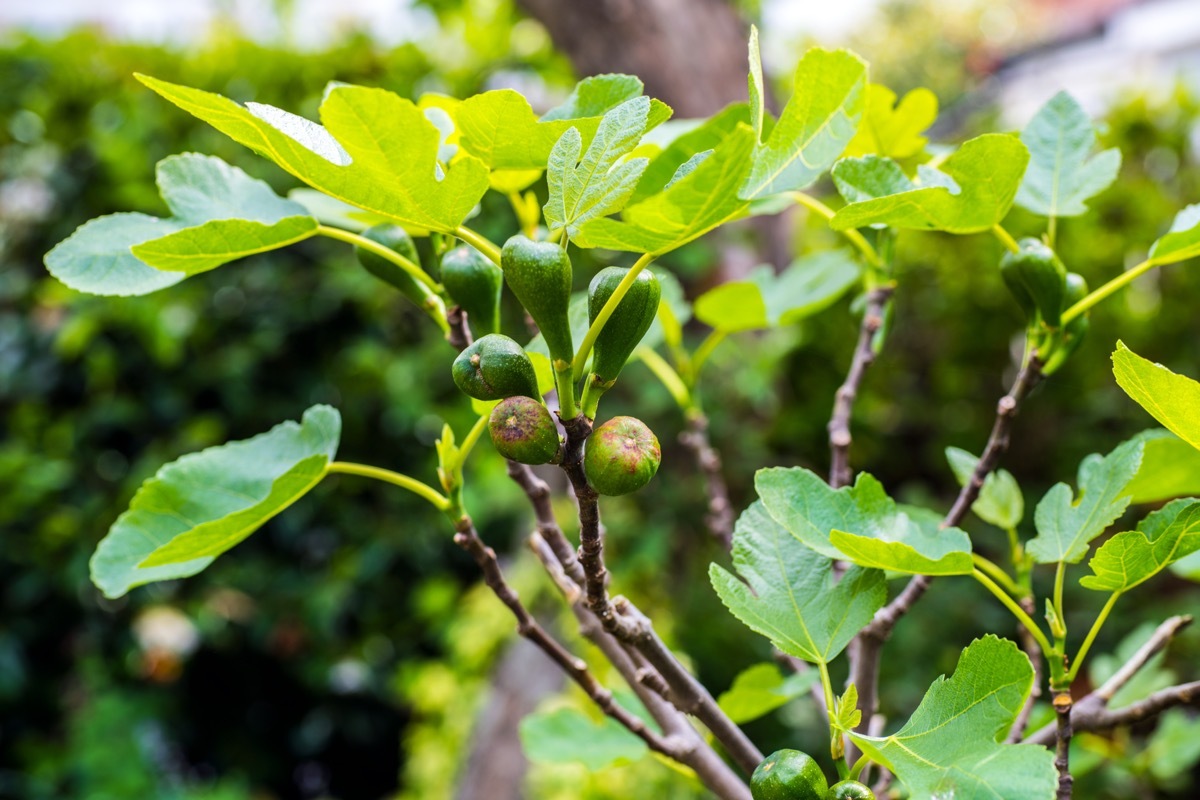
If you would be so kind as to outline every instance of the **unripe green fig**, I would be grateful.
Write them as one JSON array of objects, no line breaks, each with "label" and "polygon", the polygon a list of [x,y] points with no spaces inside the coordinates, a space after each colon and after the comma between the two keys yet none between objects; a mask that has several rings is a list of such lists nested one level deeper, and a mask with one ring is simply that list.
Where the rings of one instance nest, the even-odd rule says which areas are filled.
[{"label": "unripe green fig", "polygon": [[[397,289],[416,304],[424,306],[431,293],[429,289],[396,264],[379,255],[357,245],[354,251],[359,262],[368,272]],[[395,251],[415,265],[420,266],[419,255],[412,237],[400,226],[388,223],[384,223],[372,227],[363,232],[364,237]]]},{"label": "unripe green fig", "polygon": [[[658,278],[649,269],[643,269],[618,304],[593,345],[592,371],[606,384],[615,381],[628,358],[648,331],[657,313],[661,296],[661,287]],[[594,322],[629,270],[621,267],[608,267],[597,273],[589,285],[588,295],[589,323]]]},{"label": "unripe green fig", "polygon": [[805,753],[795,750],[784,749],[771,754],[756,768],[751,779],[751,793],[754,800],[826,800],[828,785],[824,774],[817,763]]},{"label": "unripe green fig", "polygon": [[587,440],[584,461],[584,469],[589,482],[599,494],[612,496],[623,495],[640,489],[652,479],[662,461],[659,442],[651,430],[640,420],[627,416],[617,416],[595,428]]},{"label": "unripe green fig", "polygon": [[464,245],[449,251],[441,257],[441,281],[451,299],[467,313],[471,329],[478,335],[498,332],[499,326],[501,293],[503,282],[503,273],[493,263],[473,248]]},{"label": "unripe green fig", "polygon": [[519,344],[511,338],[498,334],[490,334],[480,338],[463,350],[453,363],[452,374],[456,385],[469,396],[484,401],[497,400],[515,396],[523,396],[535,399],[539,398],[536,374],[529,356]]},{"label": "unripe green fig", "polygon": [[502,248],[501,261],[504,277],[516,297],[538,326],[546,342],[552,361],[570,363],[574,356],[572,337],[568,316],[572,279],[572,267],[566,251],[558,245],[550,242],[536,242],[522,235],[516,235],[509,239]]},{"label": "unripe green fig", "polygon": [[1064,307],[1067,273],[1065,267],[1054,252],[1041,239],[1025,238],[1020,241],[1018,253],[1007,252],[1002,259],[1000,266],[1001,274],[1010,291],[1031,319],[1038,313],[1044,322],[1052,327],[1058,327]]},{"label": "unripe green fig", "polygon": [[514,396],[501,401],[492,411],[489,421],[489,431],[497,451],[504,457],[517,462],[530,465],[546,464],[557,460],[560,447],[560,439],[556,425],[550,413],[542,402],[523,396]]},{"label": "unripe green fig", "polygon": [[876,796],[870,788],[860,782],[852,780],[844,780],[829,788],[828,800],[876,800]]}]

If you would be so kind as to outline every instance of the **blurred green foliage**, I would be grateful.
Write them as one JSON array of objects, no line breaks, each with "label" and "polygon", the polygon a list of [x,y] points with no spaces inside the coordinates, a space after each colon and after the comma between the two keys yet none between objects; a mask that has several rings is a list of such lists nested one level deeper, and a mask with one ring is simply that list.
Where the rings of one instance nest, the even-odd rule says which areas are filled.
[{"label": "blurred green foliage", "polygon": [[[135,85],[136,71],[312,115],[328,79],[381,85],[410,97],[427,90],[465,96],[501,78],[528,91],[561,92],[571,79],[538,26],[517,18],[508,3],[430,2],[442,25],[438,40],[382,52],[363,36],[306,56],[226,37],[184,54],[78,34],[56,41],[19,40],[0,50],[0,672],[0,797],[340,798],[449,798],[487,692],[491,668],[512,638],[509,619],[450,540],[443,521],[414,498],[344,478],[318,491],[197,579],[139,590],[118,603],[104,603],[87,580],[87,557],[143,478],[176,455],[264,430],[316,401],[337,404],[345,422],[342,453],[432,479],[432,442],[446,421],[462,432],[472,416],[449,379],[450,349],[404,298],[382,293],[342,246],[321,240],[238,264],[147,298],[107,299],[76,296],[46,277],[40,256],[85,219],[119,210],[162,211],[152,180],[156,160],[184,150],[215,154],[286,191],[287,176]],[[856,412],[853,463],[876,474],[896,494],[945,508],[957,487],[941,453],[948,444],[979,452],[1008,379],[1022,321],[996,273],[1001,247],[990,238],[906,234],[897,253],[900,287],[883,355],[868,376]],[[633,364],[605,402],[612,414],[637,411],[665,445],[663,472],[647,492],[604,507],[619,590],[660,613],[662,633],[691,659],[715,695],[746,666],[771,659],[766,644],[731,622],[702,577],[708,562],[725,558],[703,532],[703,488],[686,450],[674,444],[684,424],[667,392]],[[1029,398],[1006,462],[1032,504],[1053,482],[1071,478],[1082,455],[1111,446],[1151,422],[1113,385],[1107,357],[1116,339],[1184,374],[1198,374],[1192,298],[1200,297],[1200,273],[1187,264],[1152,273],[1095,311],[1090,336],[1068,366]],[[826,467],[825,422],[852,349],[857,324],[846,302],[797,328],[733,338],[707,365],[704,403],[738,509],[753,495],[753,470],[779,463]],[[1059,225],[1059,249],[1069,266],[1097,285],[1138,259],[1179,208],[1200,197],[1193,140],[1200,103],[1182,91],[1160,100],[1131,95],[1110,114],[1101,144],[1120,147],[1126,157],[1118,184],[1094,202],[1095,213]],[[1006,613],[965,582],[939,581],[892,639],[884,664],[882,708],[901,719],[973,636],[1011,627]],[[496,458],[478,458],[467,499],[488,542],[514,554],[513,580],[532,605],[553,616],[553,590],[519,545],[528,516]],[[530,779],[532,797],[697,797],[690,782],[652,758],[589,777],[582,767],[535,767]],[[1111,760],[1079,776],[1082,797],[1189,796],[1188,762],[1168,775],[1146,763],[1143,732],[1079,743]],[[765,752],[786,746],[820,752],[823,732],[804,697],[747,728]],[[1195,607],[1195,590],[1165,577],[1149,601],[1120,605],[1096,652],[1114,648],[1138,623]],[[861,50],[882,66],[872,77],[902,90],[932,78],[903,71],[919,45],[894,39]],[[693,297],[711,284],[717,247],[704,241],[666,259]],[[819,219],[799,217],[799,252],[842,245]],[[938,58],[937,89],[952,94],[966,86],[953,52]],[[1185,634],[1167,661],[1196,664],[1200,638]],[[1186,736],[1191,721],[1180,715],[1151,746]],[[1013,216],[1012,233],[1037,235],[1036,219]],[[505,239],[503,200],[485,213]],[[549,704],[587,705],[571,692]],[[1004,541],[977,523],[981,542]]]}]

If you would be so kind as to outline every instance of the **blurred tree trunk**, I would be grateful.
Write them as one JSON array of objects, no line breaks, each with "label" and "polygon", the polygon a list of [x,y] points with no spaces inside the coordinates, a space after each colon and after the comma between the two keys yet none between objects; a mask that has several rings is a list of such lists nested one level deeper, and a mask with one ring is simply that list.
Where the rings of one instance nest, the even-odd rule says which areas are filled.
[{"label": "blurred tree trunk", "polygon": [[[709,116],[730,103],[747,100],[747,52],[748,26],[728,0],[517,0],[518,4],[547,28],[556,46],[568,56],[580,76],[614,72],[636,75],[643,80],[648,94],[671,105],[677,118]],[[758,253],[723,245],[719,280],[739,279],[757,262],[765,260],[780,268],[791,260],[790,213],[751,221],[761,241]]]},{"label": "blurred tree trunk", "polygon": [[580,76],[610,72],[633,74],[643,78],[647,93],[673,106],[676,117],[706,117],[732,102],[746,99],[746,43],[748,27],[726,0],[517,0],[521,6],[547,28],[556,46],[569,57]]},{"label": "blurred tree trunk", "polygon": [[525,797],[524,786],[528,763],[524,755],[518,733],[519,722],[534,711],[541,700],[561,690],[565,682],[564,676],[542,651],[523,639],[518,639],[506,651],[493,670],[488,701],[475,723],[467,764],[455,794],[456,800],[521,800]]}]

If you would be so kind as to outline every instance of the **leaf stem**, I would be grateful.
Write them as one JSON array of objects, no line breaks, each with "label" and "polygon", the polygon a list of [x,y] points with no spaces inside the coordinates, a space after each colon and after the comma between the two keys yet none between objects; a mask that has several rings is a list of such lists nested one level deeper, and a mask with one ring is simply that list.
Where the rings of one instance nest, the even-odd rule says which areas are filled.
[{"label": "leaf stem", "polygon": [[986,588],[993,593],[1031,634],[1046,653],[1055,652],[1049,641],[1043,632],[1016,601],[979,569],[976,569],[970,574]]},{"label": "leaf stem", "polygon": [[853,764],[849,771],[848,778],[851,780],[858,780],[863,770],[870,762],[868,756],[864,754]]},{"label": "leaf stem", "polygon": [[640,347],[634,353],[661,382],[682,410],[686,410],[692,407],[693,403],[689,390],[677,371],[655,351],[647,347]]},{"label": "leaf stem", "polygon": [[620,302],[628,292],[643,269],[647,267],[654,257],[651,253],[646,253],[641,256],[630,269],[601,309],[595,320],[590,326],[573,360],[573,374],[575,379],[582,376],[583,368],[594,344],[600,333]]},{"label": "leaf stem", "polygon": [[458,467],[460,468],[466,461],[469,454],[480,438],[487,425],[490,415],[484,414],[479,417],[459,447]]},{"label": "leaf stem", "polygon": [[697,379],[703,365],[711,354],[725,339],[728,335],[726,331],[714,329],[707,336],[696,349],[691,359],[693,377],[693,381]]},{"label": "leaf stem", "polygon": [[[877,269],[882,269],[884,265],[876,250],[857,229],[850,228],[840,232],[860,251],[871,266]],[[802,192],[793,192],[792,197],[797,203],[815,212],[827,220],[834,218],[835,212],[819,200]]]},{"label": "leaf stem", "polygon": [[[555,379],[559,403],[560,418],[564,420],[574,419],[577,414],[575,398],[575,379],[573,367],[565,362],[558,360],[555,364]],[[560,369],[559,364],[564,365]]]},{"label": "leaf stem", "polygon": [[428,501],[440,511],[446,511],[450,506],[450,501],[443,495],[428,485],[418,480],[391,470],[350,462],[334,461],[326,465],[326,474],[347,474],[370,478],[395,485],[408,490]]},{"label": "leaf stem", "polygon": [[1054,586],[1054,601],[1055,612],[1063,625],[1063,630],[1065,631],[1064,603],[1063,602],[1066,562],[1064,561],[1059,561],[1056,570]]},{"label": "leaf stem", "polygon": [[1020,250],[1018,243],[1012,235],[998,223],[991,228],[992,232],[1011,253],[1018,253]]},{"label": "leaf stem", "polygon": [[457,236],[472,246],[488,258],[499,267],[501,267],[501,253],[500,248],[488,239],[480,234],[465,226],[459,226],[455,232]]},{"label": "leaf stem", "polygon": [[1106,621],[1112,609],[1122,593],[1118,591],[1112,594],[1097,617],[1075,657],[1067,674],[1066,679],[1068,685],[1075,679],[1096,637]]},{"label": "leaf stem", "polygon": [[1095,305],[1159,264],[1154,259],[1147,259],[1109,281],[1083,298],[1064,312],[1061,319],[1061,325],[1066,325]]},{"label": "leaf stem", "polygon": [[1021,590],[1013,579],[1000,567],[990,560],[976,553],[972,553],[972,559],[976,566],[996,581],[1015,598],[1021,596]]},{"label": "leaf stem", "polygon": [[359,234],[326,225],[318,225],[317,234],[348,243],[379,256],[401,268],[414,279],[436,294],[440,288],[436,281],[418,265],[394,250]]}]

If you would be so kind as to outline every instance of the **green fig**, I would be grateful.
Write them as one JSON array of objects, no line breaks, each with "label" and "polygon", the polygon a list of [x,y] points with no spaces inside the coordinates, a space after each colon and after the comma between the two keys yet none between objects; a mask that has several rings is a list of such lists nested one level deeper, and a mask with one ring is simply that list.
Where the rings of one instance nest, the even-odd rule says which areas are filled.
[{"label": "green fig", "polygon": [[490,334],[482,337],[463,350],[453,363],[452,372],[455,383],[468,396],[485,401],[498,400],[515,396],[525,396],[536,400],[540,397],[535,370],[529,356],[519,344],[511,338],[498,334]]},{"label": "green fig", "polygon": [[557,460],[560,449],[560,439],[557,427],[550,413],[542,402],[523,396],[514,396],[501,401],[492,411],[489,420],[489,431],[497,451],[504,457],[517,462],[530,465],[546,464]]},{"label": "green fig", "polygon": [[569,364],[574,356],[573,344],[568,312],[572,282],[572,267],[566,251],[558,245],[550,242],[536,242],[522,235],[516,235],[509,239],[502,248],[501,260],[504,277],[516,297],[538,326],[546,342],[552,361],[560,363],[555,365],[558,370],[561,363]]},{"label": "green fig", "polygon": [[1010,291],[1031,320],[1038,314],[1048,326],[1057,327],[1061,319],[1066,291],[1066,269],[1055,253],[1042,240],[1031,238],[1021,239],[1018,252],[1005,254],[1000,263],[1001,274]]},{"label": "green fig", "polygon": [[852,780],[844,780],[831,787],[827,796],[828,800],[876,800],[876,796],[870,788],[860,782]]},{"label": "green fig", "polygon": [[826,800],[828,785],[824,774],[814,759],[802,751],[784,749],[772,753],[756,768],[751,778],[751,793],[753,800]]},{"label": "green fig", "polygon": [[640,420],[627,416],[617,416],[595,428],[587,440],[584,461],[584,469],[589,482],[599,494],[613,496],[627,494],[643,487],[652,479],[662,461],[659,442],[651,430]]},{"label": "green fig", "polygon": [[[355,246],[355,254],[360,264],[371,274],[399,290],[412,301],[423,308],[432,294],[429,288],[414,278],[402,268],[383,257],[360,246]],[[419,255],[412,237],[402,227],[388,223],[373,226],[362,233],[364,237],[395,251],[415,265],[420,266]]]},{"label": "green fig", "polygon": [[[1044,374],[1049,375],[1058,370],[1079,346],[1089,330],[1090,322],[1086,312],[1071,319],[1057,334],[1051,350],[1042,370]],[[1064,302],[1064,310],[1069,308],[1088,295],[1088,286],[1086,280],[1078,273],[1068,273],[1066,281],[1066,290]]]},{"label": "green fig", "polygon": [[[606,385],[615,381],[629,357],[645,335],[656,316],[661,296],[661,287],[658,278],[649,269],[643,269],[618,304],[593,345],[592,371]],[[589,323],[594,323],[605,305],[629,272],[627,268],[609,267],[597,273],[589,285],[588,296]]]},{"label": "green fig", "polygon": [[500,305],[503,277],[502,271],[475,249],[464,245],[451,250],[443,255],[441,261],[441,281],[451,299],[467,313],[471,328],[478,335],[498,332],[500,319]]}]

